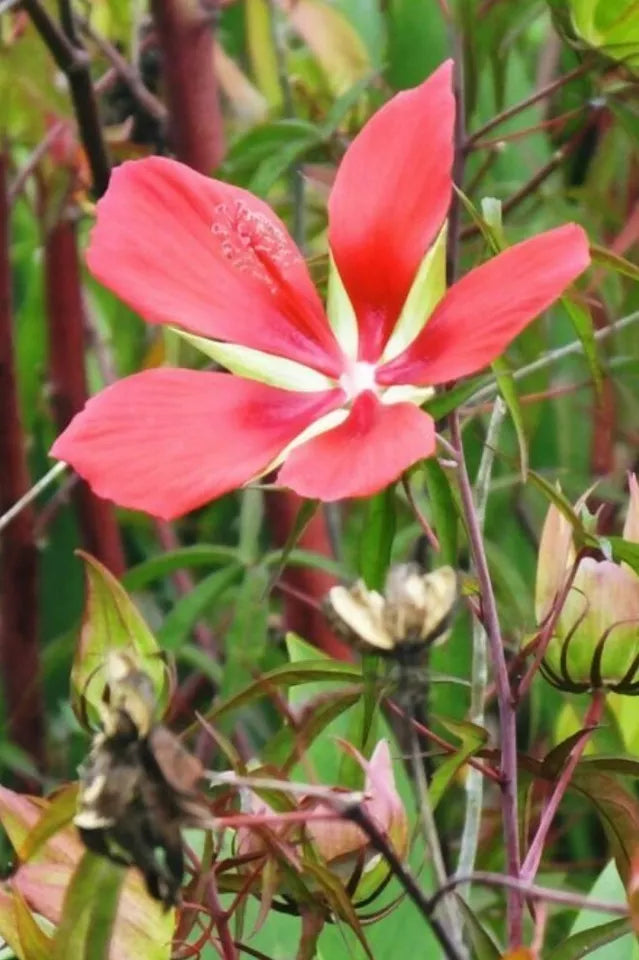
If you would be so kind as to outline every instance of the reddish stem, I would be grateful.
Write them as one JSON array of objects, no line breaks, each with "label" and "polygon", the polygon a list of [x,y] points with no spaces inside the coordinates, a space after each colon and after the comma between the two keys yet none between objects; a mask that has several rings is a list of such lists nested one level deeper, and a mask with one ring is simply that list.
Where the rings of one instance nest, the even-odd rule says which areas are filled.
[{"label": "reddish stem", "polygon": [[[14,518],[3,535],[0,575],[1,624],[0,645],[0,672],[5,695],[9,737],[41,766],[44,759],[44,727],[38,640],[38,559],[34,531],[34,515],[31,507],[27,507]],[[14,358],[9,229],[9,206],[7,177],[8,163],[6,155],[0,154],[0,469],[0,515],[15,503],[30,487],[18,396],[17,375]]]},{"label": "reddish stem", "polygon": [[521,870],[520,879],[524,882],[529,884],[533,882],[541,860],[545,843],[557,810],[569,784],[576,767],[583,753],[593,728],[597,726],[601,719],[605,703],[605,695],[603,690],[595,690],[592,695],[592,700],[583,722],[584,734],[572,751],[553,790],[542,815],[537,831],[524,860]]},{"label": "reddish stem", "polygon": [[192,0],[152,0],[152,10],[163,58],[163,70],[167,91],[171,145],[180,160],[202,173],[209,174],[219,165],[224,153],[224,137],[214,64],[214,35],[210,16],[205,16]]},{"label": "reddish stem", "polygon": [[[85,341],[85,318],[75,224],[63,217],[46,235],[44,249],[45,292],[49,342],[49,366],[53,407],[58,429],[63,430],[74,416],[83,408],[87,398],[87,387],[84,363]],[[113,505],[93,493],[83,480],[73,486],[72,497],[78,514],[84,547],[117,576],[121,575],[126,567]]]}]

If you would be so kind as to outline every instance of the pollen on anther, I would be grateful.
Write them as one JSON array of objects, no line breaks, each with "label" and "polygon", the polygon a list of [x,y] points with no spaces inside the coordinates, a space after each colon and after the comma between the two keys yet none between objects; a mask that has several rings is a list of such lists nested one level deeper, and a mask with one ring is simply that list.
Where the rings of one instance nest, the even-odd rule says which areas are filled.
[{"label": "pollen on anther", "polygon": [[262,213],[252,210],[240,200],[219,203],[215,208],[215,219],[211,225],[211,233],[218,240],[222,254],[240,272],[250,275],[262,281],[273,291],[276,286],[273,277],[273,271],[281,272],[293,263],[294,253],[284,230]]}]

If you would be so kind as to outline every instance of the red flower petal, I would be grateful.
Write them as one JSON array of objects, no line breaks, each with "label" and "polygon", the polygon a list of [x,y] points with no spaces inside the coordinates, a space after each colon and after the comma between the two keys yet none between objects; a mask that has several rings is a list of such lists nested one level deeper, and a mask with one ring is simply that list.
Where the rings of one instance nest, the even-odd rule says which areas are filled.
[{"label": "red flower petal", "polygon": [[340,390],[309,394],[286,391],[226,374],[159,368],[125,378],[93,397],[55,442],[51,454],[71,465],[92,487],[97,494],[126,507],[142,510],[170,520],[245,483],[268,465],[274,457],[309,424],[344,401]]},{"label": "red flower petal", "polygon": [[420,263],[442,224],[450,202],[453,149],[454,101],[451,89],[452,61],[447,61],[421,86],[398,94],[372,117],[348,149],[339,168],[329,202],[329,241],[339,273],[355,310],[360,332],[359,358],[371,362],[377,361],[398,317]]},{"label": "red flower petal", "polygon": [[155,157],[123,164],[113,171],[110,186],[97,208],[97,221],[86,260],[93,274],[151,323],[173,324],[200,335],[234,342],[304,362],[333,376],[341,372],[340,353],[303,260],[282,222],[265,203],[246,191],[206,177],[171,159]]},{"label": "red flower petal", "polygon": [[378,383],[439,384],[475,372],[494,360],[526,325],[555,301],[590,262],[587,237],[583,230],[575,224],[568,224],[515,245],[472,271],[451,287],[419,335],[405,351],[377,372]]},{"label": "red flower petal", "polygon": [[313,438],[292,450],[278,475],[278,482],[292,489],[302,496],[329,501],[350,497],[366,496],[377,492],[399,477],[401,473],[416,462],[433,454],[435,446],[435,433],[433,420],[413,403],[381,404],[372,392],[365,392],[356,399],[348,418],[338,427]]}]

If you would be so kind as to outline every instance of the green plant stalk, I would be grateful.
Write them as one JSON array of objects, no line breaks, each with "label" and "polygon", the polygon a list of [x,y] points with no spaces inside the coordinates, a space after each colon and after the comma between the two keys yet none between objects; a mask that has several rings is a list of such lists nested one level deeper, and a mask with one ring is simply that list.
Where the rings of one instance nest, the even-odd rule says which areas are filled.
[{"label": "green plant stalk", "polygon": [[[457,875],[468,874],[474,870],[479,838],[483,800],[483,776],[477,769],[470,767],[466,781],[466,808],[457,871]],[[506,411],[506,404],[498,397],[495,402],[488,429],[475,485],[475,500],[479,529],[483,531],[486,508],[497,440]],[[488,641],[486,630],[478,620],[473,621],[473,645],[470,712],[468,720],[482,727],[485,717],[484,706],[488,681]]]},{"label": "green plant stalk", "polygon": [[[421,758],[419,741],[415,727],[410,726],[411,762],[418,802],[423,834],[428,854],[432,863],[438,890],[445,887],[448,879],[426,780],[426,775]],[[463,925],[457,902],[453,898],[444,897],[441,904],[442,923],[451,939],[455,944],[461,957],[467,957],[467,952],[462,940]]]}]

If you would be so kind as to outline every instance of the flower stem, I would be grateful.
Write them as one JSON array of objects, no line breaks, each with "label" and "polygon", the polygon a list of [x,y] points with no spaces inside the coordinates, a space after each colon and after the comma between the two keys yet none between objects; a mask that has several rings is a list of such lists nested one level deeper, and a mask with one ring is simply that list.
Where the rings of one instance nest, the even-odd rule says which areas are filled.
[{"label": "flower stem", "polygon": [[570,81],[584,74],[590,68],[592,61],[586,59],[578,67],[549,83],[528,97],[498,114],[468,137],[465,144],[466,151],[484,137],[487,133],[541,100],[546,98]]},{"label": "flower stem", "polygon": [[[512,373],[513,379],[519,381],[562,360],[568,356],[584,353],[584,346],[582,341],[576,340],[568,344],[548,352],[529,364],[520,368]],[[628,327],[639,321],[639,310],[633,312],[604,328],[594,332],[595,341],[600,342]],[[469,397],[465,404],[469,407],[473,407],[493,398],[498,392],[499,388],[496,380],[481,387]]]},{"label": "flower stem", "polygon": [[411,873],[404,865],[386,839],[360,805],[353,805],[346,808],[343,813],[344,817],[356,824],[367,835],[372,846],[382,854],[392,873],[402,886],[408,897],[417,907],[428,923],[443,950],[443,956],[449,960],[461,960],[461,956],[456,946],[438,920],[433,914],[433,907],[437,901],[425,896]]},{"label": "flower stem", "polygon": [[[480,527],[463,450],[458,412],[451,413],[451,438],[459,453],[458,477],[462,504],[467,526],[471,551],[479,583],[483,616],[496,683],[501,736],[502,815],[508,875],[519,879],[519,838],[518,831],[516,719],[507,666],[502,641],[495,599]],[[521,943],[522,910],[523,902],[517,890],[511,890],[508,904],[508,920],[509,944],[514,947]]]},{"label": "flower stem", "polygon": [[[457,874],[468,874],[473,872],[477,853],[483,801],[483,776],[477,769],[470,767],[466,781],[466,807]],[[483,530],[486,507],[497,439],[506,411],[506,404],[497,397],[489,424],[475,486],[476,509],[479,528]],[[484,707],[488,675],[488,656],[486,631],[478,620],[473,621],[473,646],[471,692],[469,720],[479,726],[483,725],[485,712]]]},{"label": "flower stem", "polygon": [[[425,771],[420,755],[420,745],[415,727],[410,725],[411,763],[419,806],[419,810],[427,853],[431,862],[438,889],[446,886],[448,878],[429,794]],[[442,919],[447,932],[462,956],[467,956],[461,937],[463,926],[457,902],[452,898],[444,898],[441,904]]]},{"label": "flower stem", "polygon": [[485,871],[477,871],[467,875],[459,875],[449,880],[446,886],[437,892],[431,899],[431,903],[435,902],[449,891],[464,884],[474,883],[488,886],[509,888],[519,891],[528,898],[562,905],[575,907],[581,909],[585,907],[593,910],[619,916],[628,916],[629,910],[628,905],[596,900],[587,895],[538,886],[523,880],[517,880],[504,874]]},{"label": "flower stem", "polygon": [[527,883],[532,883],[539,867],[545,843],[557,810],[588,741],[593,727],[597,726],[601,719],[605,702],[605,695],[603,690],[595,690],[592,695],[592,700],[583,722],[584,734],[572,751],[557,781],[544,810],[534,838],[522,865],[521,876],[522,880]]}]

